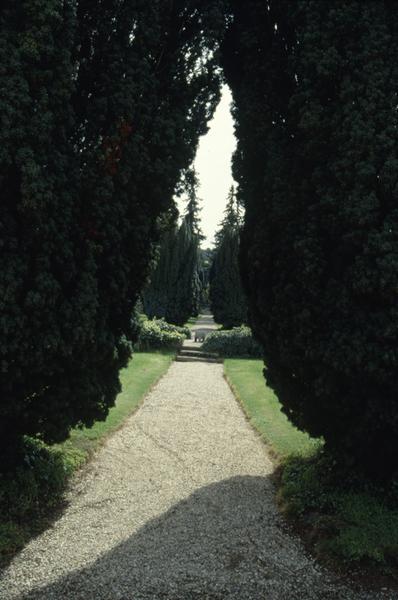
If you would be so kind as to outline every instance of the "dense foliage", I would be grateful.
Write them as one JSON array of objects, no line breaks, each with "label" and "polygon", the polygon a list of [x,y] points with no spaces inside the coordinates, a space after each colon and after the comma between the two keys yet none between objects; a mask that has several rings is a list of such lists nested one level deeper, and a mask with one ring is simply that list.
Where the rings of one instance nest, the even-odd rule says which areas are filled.
[{"label": "dense foliage", "polygon": [[243,325],[229,330],[222,330],[211,333],[207,336],[201,347],[203,351],[205,351],[217,353],[224,357],[260,357],[264,354],[261,346],[253,337],[251,329]]},{"label": "dense foliage", "polygon": [[199,255],[199,275],[201,283],[200,303],[200,308],[208,308],[210,301],[209,295],[210,289],[210,274],[212,262],[213,262],[214,250],[213,248],[200,248]]},{"label": "dense foliage", "polygon": [[200,246],[201,236],[198,216],[199,208],[196,196],[196,179],[188,186],[189,198],[186,212],[179,227],[174,225],[167,229],[161,241],[157,260],[153,271],[150,276],[150,281],[144,290],[142,295],[144,311],[150,318],[160,317],[171,323],[182,325],[192,316],[197,316],[199,312],[203,285],[201,277]]},{"label": "dense foliage", "polygon": [[242,220],[236,200],[235,189],[232,187],[228,196],[224,218],[219,229],[216,234],[216,243],[210,275],[210,289],[209,294],[211,310],[216,322],[227,328],[231,328],[247,322],[247,301],[242,286],[238,258],[239,254],[240,234]]},{"label": "dense foliage", "polygon": [[181,347],[184,340],[190,338],[191,334],[189,327],[181,327],[168,323],[163,319],[147,319],[146,316],[141,316],[139,320],[139,331],[138,340],[136,346],[136,350],[144,351],[166,349],[174,350]]},{"label": "dense foliage", "polygon": [[24,432],[52,442],[65,438],[71,426],[104,418],[119,389],[118,371],[126,363],[137,335],[130,321],[133,308],[146,276],[159,215],[168,210],[180,176],[192,163],[199,135],[203,134],[219,97],[217,42],[225,17],[219,1],[141,2],[137,0],[74,0],[66,3],[55,0],[4,0],[0,15],[0,55],[2,84],[0,150],[0,192],[2,200],[0,227],[1,368],[0,451],[15,455],[13,448]]},{"label": "dense foliage", "polygon": [[345,2],[306,0],[250,0],[244,3],[233,1],[233,20],[223,47],[223,66],[234,96],[236,128],[239,143],[233,166],[246,212],[241,255],[253,329],[265,348],[267,382],[274,388],[290,420],[313,435],[325,437],[327,446],[375,473],[387,474],[396,468],[398,445],[398,306],[395,299],[398,286],[398,229],[397,188],[398,162],[396,92],[398,81],[398,67],[395,59],[398,41],[398,15],[394,3],[377,0],[352,0]]}]

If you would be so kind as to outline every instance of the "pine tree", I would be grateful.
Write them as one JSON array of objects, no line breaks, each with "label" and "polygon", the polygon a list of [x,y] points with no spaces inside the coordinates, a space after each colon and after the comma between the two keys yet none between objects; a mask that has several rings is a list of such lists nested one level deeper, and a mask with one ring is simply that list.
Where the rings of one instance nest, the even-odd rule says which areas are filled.
[{"label": "pine tree", "polygon": [[265,350],[267,382],[275,389],[289,418],[299,427],[325,439],[328,448],[372,473],[390,474],[395,468],[398,439],[397,372],[398,323],[395,293],[398,284],[397,195],[398,164],[396,94],[398,71],[395,58],[398,40],[398,17],[393,3],[371,0],[342,2],[307,0],[265,3],[253,0],[243,6],[235,1],[233,22],[224,45],[224,67],[234,95],[236,126],[239,144],[234,167],[247,214],[242,239],[242,269],[250,307],[251,323]]},{"label": "pine tree", "polygon": [[242,286],[239,268],[239,255],[240,233],[242,222],[234,188],[231,187],[228,197],[225,215],[220,228],[216,234],[216,243],[210,275],[210,307],[216,321],[226,328],[231,328],[247,322],[247,305]]}]

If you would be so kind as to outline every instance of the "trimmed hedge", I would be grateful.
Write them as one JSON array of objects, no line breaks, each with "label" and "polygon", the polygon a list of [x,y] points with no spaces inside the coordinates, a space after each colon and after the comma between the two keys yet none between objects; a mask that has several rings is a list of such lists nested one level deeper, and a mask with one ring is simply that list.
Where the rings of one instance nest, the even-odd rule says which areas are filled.
[{"label": "trimmed hedge", "polygon": [[202,346],[203,351],[215,352],[225,357],[262,357],[263,350],[259,343],[253,338],[251,330],[249,327],[243,325],[229,330],[223,330],[212,333],[207,337]]},{"label": "trimmed hedge", "polygon": [[151,320],[140,317],[140,330],[138,342],[136,346],[136,350],[145,351],[161,349],[170,349],[177,350],[182,346],[184,339],[189,338],[191,333],[187,327],[181,327],[170,324],[162,319],[155,319]]},{"label": "trimmed hedge", "polygon": [[191,331],[189,327],[185,326],[180,326],[169,323],[163,319],[155,319],[154,320],[161,330],[161,331],[174,333],[176,332],[181,334],[187,339],[191,339]]}]

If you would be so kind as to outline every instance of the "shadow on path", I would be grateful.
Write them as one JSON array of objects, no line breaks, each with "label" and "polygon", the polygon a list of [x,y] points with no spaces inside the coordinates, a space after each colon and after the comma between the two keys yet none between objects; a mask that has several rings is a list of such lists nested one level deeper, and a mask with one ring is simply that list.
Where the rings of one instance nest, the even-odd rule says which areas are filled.
[{"label": "shadow on path", "polygon": [[24,600],[83,600],[200,599],[274,599],[287,600],[319,598],[326,599],[346,598],[325,584],[322,595],[318,595],[322,576],[315,571],[304,555],[302,549],[280,529],[275,511],[270,505],[272,495],[269,477],[239,476],[203,487],[159,517],[149,522],[135,534],[87,567],[67,574],[54,583],[19,597]]}]

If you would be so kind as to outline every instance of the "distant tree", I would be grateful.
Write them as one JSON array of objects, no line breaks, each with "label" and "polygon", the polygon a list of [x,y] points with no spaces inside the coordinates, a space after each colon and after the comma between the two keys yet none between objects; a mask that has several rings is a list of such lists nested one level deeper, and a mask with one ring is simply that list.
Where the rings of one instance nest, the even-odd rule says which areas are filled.
[{"label": "distant tree", "polygon": [[145,312],[150,318],[157,317],[164,317],[168,322],[180,325],[185,323],[190,316],[195,316],[199,313],[202,288],[202,282],[200,274],[200,242],[202,238],[200,227],[199,213],[200,209],[196,194],[197,182],[195,174],[191,171],[186,175],[186,184],[188,188],[188,200],[187,207],[180,226],[174,224],[166,230],[161,242],[156,262],[148,284],[142,294]]},{"label": "distant tree", "polygon": [[231,187],[228,197],[225,215],[220,228],[216,234],[216,243],[210,275],[210,306],[216,321],[228,329],[247,322],[247,304],[241,281],[238,258],[239,254],[240,232],[242,222],[234,188]]},{"label": "distant tree", "polygon": [[161,237],[154,254],[148,281],[141,294],[142,306],[144,313],[150,318],[166,318],[169,304],[170,290],[177,280],[178,274],[178,258],[177,239],[179,227],[177,222],[178,218],[178,211],[168,213],[162,220],[160,225]]},{"label": "distant tree", "polygon": [[214,250],[211,248],[200,248],[199,257],[199,275],[201,282],[200,305],[201,309],[209,307],[210,301],[209,295],[210,287],[210,275],[212,263],[213,262]]}]

